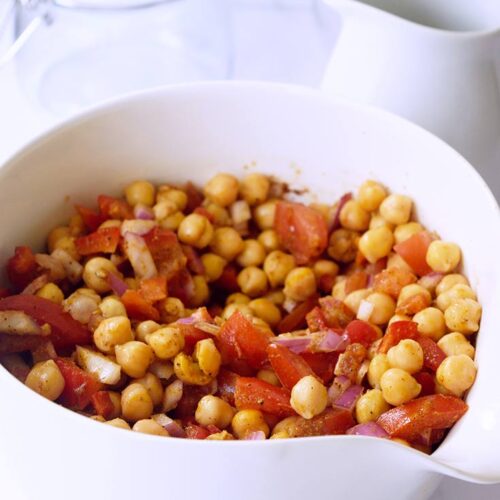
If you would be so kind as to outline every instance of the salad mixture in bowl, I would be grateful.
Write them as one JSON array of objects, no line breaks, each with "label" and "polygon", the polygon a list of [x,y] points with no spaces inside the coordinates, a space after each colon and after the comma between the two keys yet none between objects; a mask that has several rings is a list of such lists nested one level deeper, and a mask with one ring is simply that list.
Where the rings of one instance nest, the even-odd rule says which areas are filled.
[{"label": "salad mixture in bowl", "polygon": [[443,440],[446,432],[468,410],[463,398],[476,376],[474,337],[479,329],[481,307],[460,268],[461,250],[412,219],[412,200],[405,195],[390,194],[382,184],[369,180],[331,204],[304,204],[294,201],[285,184],[258,173],[251,173],[240,179],[228,174],[217,174],[199,191],[191,182],[182,187],[139,180],[125,187],[123,199],[99,194],[96,207],[76,206],[76,212],[66,225],[54,228],[47,237],[47,253],[34,253],[29,247],[17,247],[6,267],[11,286],[0,291],[0,360],[11,373],[41,395],[93,419],[117,427],[167,437],[219,440],[247,439],[258,440],[341,434],[365,435],[394,440],[429,453]]}]

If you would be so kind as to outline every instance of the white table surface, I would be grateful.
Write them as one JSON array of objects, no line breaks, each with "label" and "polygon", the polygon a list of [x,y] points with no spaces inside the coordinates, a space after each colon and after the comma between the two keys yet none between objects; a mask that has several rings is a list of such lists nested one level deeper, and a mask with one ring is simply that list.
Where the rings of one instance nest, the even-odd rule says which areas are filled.
[{"label": "white table surface", "polygon": [[[323,10],[320,17],[313,15],[307,0],[233,0],[234,8],[232,19],[234,31],[234,79],[256,79],[294,83],[318,87],[325,64],[338,36],[339,22],[335,15]],[[35,113],[20,89],[12,66],[0,71],[0,164],[29,140],[59,121],[58,117]],[[475,485],[445,477],[431,500],[500,500],[500,485]],[[9,485],[8,478],[3,478],[0,469],[0,497],[9,500],[47,500],[19,498],[14,485]],[[0,0],[0,22],[8,6],[9,0]],[[0,52],[5,45],[5,37],[0,42]]]}]

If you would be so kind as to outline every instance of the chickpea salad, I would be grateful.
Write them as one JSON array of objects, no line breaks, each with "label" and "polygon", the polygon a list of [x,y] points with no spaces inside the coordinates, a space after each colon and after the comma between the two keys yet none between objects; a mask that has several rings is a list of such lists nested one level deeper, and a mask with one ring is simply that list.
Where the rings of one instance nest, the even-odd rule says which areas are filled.
[{"label": "chickpea salad", "polygon": [[463,398],[476,376],[474,340],[480,324],[481,307],[461,270],[461,249],[412,220],[413,202],[407,195],[390,194],[382,184],[369,180],[334,203],[306,205],[289,200],[286,185],[256,172],[239,179],[230,174],[217,174],[200,190],[189,182],[183,187],[140,180],[127,185],[122,198],[99,194],[96,207],[79,206],[66,225],[55,227],[47,236],[47,253],[35,253],[27,246],[18,246],[6,265],[11,287],[0,289],[0,363],[24,384],[50,400],[107,425],[164,437],[217,440],[259,440],[342,434],[371,436],[393,440],[430,454],[468,408]]}]

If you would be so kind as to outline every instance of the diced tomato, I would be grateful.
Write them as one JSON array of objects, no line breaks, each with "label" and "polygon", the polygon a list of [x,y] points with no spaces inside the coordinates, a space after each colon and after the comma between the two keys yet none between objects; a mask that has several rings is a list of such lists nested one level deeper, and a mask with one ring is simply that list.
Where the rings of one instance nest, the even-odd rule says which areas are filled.
[{"label": "diced tomato", "polygon": [[192,418],[194,416],[198,403],[204,396],[208,394],[208,389],[203,386],[193,386],[184,384],[183,389],[183,394],[174,411],[174,417],[182,419],[188,418]]},{"label": "diced tomato", "polygon": [[444,437],[445,431],[444,429],[430,429],[423,432],[417,436],[412,440],[412,445],[422,446],[428,448],[432,447],[435,443],[441,442]]},{"label": "diced tomato", "polygon": [[300,354],[300,355],[309,365],[317,376],[327,385],[334,378],[334,370],[340,354],[336,352],[324,353],[317,353],[305,352]]},{"label": "diced tomato", "polygon": [[190,424],[192,425],[188,425],[185,429],[187,439],[193,439],[202,440],[207,438],[211,433],[209,430],[203,427],[194,424]]},{"label": "diced tomato", "polygon": [[184,191],[186,192],[188,200],[187,202],[186,211],[187,214],[191,213],[198,207],[202,204],[204,198],[201,192],[195,187],[193,183],[189,182],[185,185]]},{"label": "diced tomato", "polygon": [[307,326],[311,332],[314,332],[324,330],[328,328],[325,317],[320,307],[316,306],[308,313],[307,312],[306,318]]},{"label": "diced tomato", "polygon": [[11,293],[9,289],[5,288],[0,288],[0,300],[7,297],[11,295]]},{"label": "diced tomato", "polygon": [[330,232],[340,228],[341,224],[340,223],[340,213],[343,207],[347,202],[353,198],[353,196],[351,192],[347,193],[345,193],[339,200],[337,204],[333,220],[330,228]]},{"label": "diced tomato", "polygon": [[159,311],[149,302],[142,296],[140,292],[136,290],[129,289],[121,296],[121,300],[127,311],[128,316],[132,319],[143,321],[144,320],[151,320],[158,321],[160,317]]},{"label": "diced tomato", "polygon": [[290,404],[290,393],[287,389],[275,386],[259,379],[251,377],[241,377],[236,381],[235,400],[235,404],[238,409],[257,409],[284,418],[295,414]]},{"label": "diced tomato", "polygon": [[424,309],[430,305],[430,300],[429,296],[423,293],[418,293],[407,298],[401,302],[398,306],[396,310],[396,314],[407,315],[411,316],[415,314]]},{"label": "diced tomato", "polygon": [[197,342],[211,337],[209,334],[200,329],[195,326],[196,322],[201,322],[212,323],[213,319],[205,307],[200,307],[194,314],[195,319],[195,323],[182,323],[181,320],[175,323],[176,327],[181,331],[184,337],[185,343],[184,351],[189,354],[192,353]]},{"label": "diced tomato", "polygon": [[344,409],[329,408],[321,414],[311,419],[298,418],[294,425],[293,434],[294,437],[303,437],[329,435],[338,435],[345,434],[349,428],[355,425],[351,411]]},{"label": "diced tomato", "polygon": [[99,195],[97,199],[100,212],[106,219],[133,219],[133,211],[126,201],[120,199],[105,195]]},{"label": "diced tomato", "polygon": [[366,272],[361,270],[357,270],[347,277],[345,284],[345,291],[346,295],[354,291],[361,289],[366,288],[368,281],[368,276]]},{"label": "diced tomato", "polygon": [[182,245],[181,247],[187,259],[187,265],[190,271],[197,275],[205,275],[205,268],[202,261],[200,257],[194,248],[188,245]]},{"label": "diced tomato", "polygon": [[56,358],[55,361],[64,379],[65,383],[64,389],[60,397],[60,401],[63,405],[76,410],[83,410],[90,402],[93,395],[100,390],[101,384],[90,374],[79,368],[73,361],[63,358]]},{"label": "diced tomato", "polygon": [[419,395],[420,397],[430,395],[435,393],[435,384],[434,377],[428,372],[423,371],[415,374],[413,376],[421,386],[421,391]]},{"label": "diced tomato", "polygon": [[418,276],[423,276],[433,271],[432,270],[426,261],[427,250],[430,244],[433,240],[433,237],[426,231],[422,231],[422,232],[415,234],[406,240],[394,246],[394,251],[402,257],[410,266]]},{"label": "diced tomato", "polygon": [[327,294],[331,293],[333,287],[335,283],[335,276],[334,276],[330,274],[327,274],[320,276],[317,281],[318,287],[320,291]]},{"label": "diced tomato", "polygon": [[402,339],[411,339],[416,340],[418,336],[418,332],[417,323],[410,321],[398,321],[389,325],[378,348],[378,353],[387,353],[390,348],[398,344]]},{"label": "diced tomato", "polygon": [[435,394],[416,399],[387,411],[378,418],[377,423],[392,437],[396,437],[412,441],[421,433],[430,429],[448,429],[465,414],[468,408],[467,404],[458,397]]},{"label": "diced tomato", "polygon": [[139,293],[143,296],[145,300],[151,303],[165,299],[167,296],[167,282],[166,277],[162,276],[157,276],[157,277],[145,279],[141,280],[139,287]]},{"label": "diced tomato", "polygon": [[365,347],[369,347],[374,341],[378,339],[378,334],[374,327],[367,322],[360,320],[355,319],[348,324],[346,328],[346,332],[349,337],[351,343],[359,343],[365,346]]},{"label": "diced tomato", "polygon": [[273,369],[283,386],[290,390],[291,390],[300,379],[306,376],[315,374],[307,362],[300,356],[294,353],[284,346],[277,344],[269,344],[267,348],[268,359]]},{"label": "diced tomato", "polygon": [[237,268],[233,265],[229,263],[224,269],[222,274],[219,279],[214,282],[214,285],[219,288],[228,293],[233,293],[239,291],[239,286],[237,282],[237,278],[238,272]]},{"label": "diced tomato", "polygon": [[319,304],[326,320],[328,327],[333,328],[344,328],[355,318],[355,314],[344,302],[330,296],[319,298]]},{"label": "diced tomato", "polygon": [[195,291],[194,286],[194,282],[192,277],[188,270],[183,268],[170,278],[167,279],[168,293],[169,296],[178,298],[182,301],[184,305],[189,306],[194,296]]},{"label": "diced tomato", "polygon": [[214,218],[213,214],[208,211],[205,207],[199,206],[193,210],[193,214],[194,213],[201,215],[205,217],[212,223],[214,222]]},{"label": "diced tomato", "polygon": [[21,335],[23,336],[4,334],[0,334],[0,354],[18,353],[26,351],[33,351],[45,342],[46,337],[35,335]]},{"label": "diced tomato", "polygon": [[379,273],[383,271],[386,268],[387,264],[387,257],[385,257],[378,260],[374,263],[370,263],[366,265],[365,270],[369,275],[374,276]]},{"label": "diced tomato", "polygon": [[281,333],[291,332],[297,330],[306,326],[306,316],[318,303],[318,295],[315,294],[298,305],[287,315],[281,320],[277,327],[278,332]]},{"label": "diced tomato", "polygon": [[218,395],[232,406],[235,406],[234,399],[234,395],[236,387],[236,383],[240,376],[235,373],[225,369],[221,369],[218,375],[217,379]]},{"label": "diced tomato", "polygon": [[173,231],[161,228],[156,226],[143,237],[149,249],[157,267],[159,274],[166,277],[168,281],[179,272],[185,268],[187,260],[183,252],[176,235]]},{"label": "diced tomato", "polygon": [[91,403],[95,410],[96,414],[103,416],[107,420],[114,418],[115,414],[115,407],[112,401],[110,396],[109,391],[99,391],[92,395],[90,399]]},{"label": "diced tomato", "polygon": [[394,267],[384,270],[375,275],[374,280],[374,291],[385,293],[391,296],[395,299],[397,299],[402,288],[407,285],[415,283],[417,279],[415,275],[406,269],[404,269],[397,267]]},{"label": "diced tomato", "polygon": [[438,345],[431,338],[421,335],[416,339],[422,348],[424,355],[424,367],[434,372],[438,369],[439,366],[446,357],[446,355]]},{"label": "diced tomato", "polygon": [[7,261],[7,273],[9,280],[15,288],[22,290],[36,277],[37,267],[35,256],[29,247],[23,246],[19,246],[15,248],[15,254]]},{"label": "diced tomato", "polygon": [[106,217],[102,214],[95,211],[87,207],[80,205],[75,205],[76,209],[80,215],[86,227],[91,231],[96,231],[101,224],[106,220]]},{"label": "diced tomato", "polygon": [[77,249],[80,254],[85,256],[96,253],[114,253],[118,245],[120,238],[120,229],[117,227],[111,227],[107,228],[104,228],[84,236],[75,239],[75,244]]},{"label": "diced tomato", "polygon": [[14,310],[23,311],[34,319],[38,324],[42,325],[46,323],[50,325],[51,329],[50,339],[53,343],[56,349],[67,347],[72,347],[77,344],[86,344],[91,342],[91,333],[87,328],[77,321],[72,318],[71,315],[63,310],[62,306],[51,301],[34,295],[14,295],[0,300],[0,311],[7,310]]},{"label": "diced tomato", "polygon": [[354,343],[347,346],[345,352],[340,354],[335,369],[335,374],[339,376],[342,375],[350,379],[353,383],[356,381],[358,374],[360,368],[367,355],[367,350],[362,344]]},{"label": "diced tomato", "polygon": [[256,327],[237,310],[222,326],[218,336],[218,342],[223,358],[227,361],[235,358],[247,361],[250,366],[256,369],[260,368],[267,359],[267,348],[269,341],[269,335]]},{"label": "diced tomato", "polygon": [[302,265],[321,255],[326,248],[328,243],[328,230],[326,222],[321,213],[311,208],[298,203],[282,201],[278,201],[276,207],[274,227],[278,234],[279,239],[283,247],[290,251],[296,259],[298,265]]}]

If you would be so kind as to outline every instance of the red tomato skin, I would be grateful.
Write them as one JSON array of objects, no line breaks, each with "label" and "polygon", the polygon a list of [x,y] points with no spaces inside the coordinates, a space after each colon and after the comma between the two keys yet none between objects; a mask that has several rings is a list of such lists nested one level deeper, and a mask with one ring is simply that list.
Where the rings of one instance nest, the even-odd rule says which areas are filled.
[{"label": "red tomato skin", "polygon": [[378,348],[378,353],[382,353],[386,354],[390,348],[398,344],[402,339],[411,339],[416,340],[418,337],[417,323],[410,321],[398,321],[391,324],[387,329]]},{"label": "red tomato skin", "polygon": [[281,333],[291,332],[302,328],[306,326],[306,319],[307,315],[313,308],[317,306],[319,296],[315,294],[301,303],[280,321],[277,328],[278,332]]},{"label": "red tomato skin", "polygon": [[334,298],[331,296],[327,296],[319,299],[319,303],[327,324],[329,328],[345,328],[351,321],[355,319],[355,314],[344,302]]},{"label": "red tomato skin", "polygon": [[133,219],[133,211],[129,204],[123,200],[106,195],[98,195],[98,204],[101,214],[107,219]]},{"label": "red tomato skin", "polygon": [[345,284],[345,291],[346,295],[354,291],[361,289],[366,288],[368,281],[368,275],[365,271],[361,270],[357,270],[347,277]]},{"label": "red tomato skin", "polygon": [[325,330],[329,327],[326,322],[326,319],[320,307],[316,306],[308,313],[307,312],[306,318],[307,326],[311,332],[322,331],[320,330]]},{"label": "red tomato skin", "polygon": [[322,215],[314,209],[305,206],[301,204],[282,201],[277,201],[276,208],[274,226],[282,245],[293,254],[296,259],[298,265],[306,264],[323,253],[327,246],[328,242],[328,230],[326,222]]},{"label": "red tomato skin", "polygon": [[143,237],[157,267],[159,275],[166,277],[170,284],[170,280],[180,272],[185,270],[187,260],[185,255],[175,233],[172,231],[158,227],[155,227]]},{"label": "red tomato skin", "polygon": [[412,441],[420,434],[430,429],[445,429],[450,427],[464,415],[468,408],[467,404],[458,397],[435,394],[416,399],[387,411],[378,418],[377,423],[392,437],[396,437]]},{"label": "red tomato skin", "polygon": [[300,355],[308,364],[317,376],[322,380],[325,385],[331,382],[334,376],[334,371],[340,354],[336,352],[326,353],[319,353],[305,352]]},{"label": "red tomato skin", "polygon": [[139,287],[139,293],[143,296],[145,300],[151,303],[159,301],[165,299],[167,296],[167,279],[163,276],[157,276],[157,277],[146,279],[141,280]]},{"label": "red tomato skin", "polygon": [[160,317],[159,311],[150,303],[146,301],[139,291],[128,289],[121,297],[121,301],[125,307],[130,318],[141,321],[150,320],[159,321]]},{"label": "red tomato skin", "polygon": [[419,397],[427,396],[435,393],[435,381],[433,375],[427,372],[423,371],[415,374],[413,376],[417,382],[421,385],[422,388]]},{"label": "red tomato skin", "polygon": [[410,266],[418,276],[423,276],[433,271],[432,270],[426,261],[426,255],[428,247],[433,240],[433,238],[426,230],[413,235],[406,240],[394,246],[394,251],[402,257]]},{"label": "red tomato skin", "polygon": [[101,415],[107,420],[111,419],[115,413],[115,408],[111,399],[108,391],[99,391],[92,395],[90,399],[91,403],[95,410],[97,415]]},{"label": "red tomato skin", "polygon": [[106,217],[102,214],[101,214],[87,207],[80,205],[75,205],[76,209],[80,215],[86,227],[91,231],[96,231],[101,224],[106,221]]},{"label": "red tomato skin", "polygon": [[287,389],[275,386],[259,379],[251,377],[241,377],[237,380],[234,398],[237,409],[256,409],[283,418],[296,414],[290,404],[290,393]]},{"label": "red tomato skin", "polygon": [[99,253],[113,253],[116,251],[120,238],[120,229],[116,227],[110,227],[101,229],[87,235],[76,238],[75,243],[77,249],[80,255],[84,256]]},{"label": "red tomato skin", "polygon": [[363,345],[368,348],[378,337],[377,331],[368,323],[364,321],[355,319],[348,324],[345,331],[349,337],[351,343],[359,343]]},{"label": "red tomato skin", "polygon": [[81,369],[71,360],[63,358],[56,358],[55,361],[65,381],[65,386],[59,400],[63,405],[76,410],[84,410],[89,404],[93,395],[100,390],[101,384],[90,374]]},{"label": "red tomato skin", "polygon": [[202,440],[207,438],[211,433],[209,430],[203,427],[194,424],[190,424],[185,428],[186,436],[187,439],[193,439]]},{"label": "red tomato skin", "polygon": [[438,345],[431,339],[420,334],[416,340],[422,348],[424,355],[424,367],[434,372],[436,372],[438,368],[442,362],[446,357],[446,355]]},{"label": "red tomato skin", "polygon": [[223,368],[220,371],[217,378],[218,384],[218,395],[232,406],[235,406],[234,395],[235,393],[237,380],[239,379],[239,375],[231,371],[227,370]]},{"label": "red tomato skin", "polygon": [[348,429],[356,424],[350,411],[346,409],[337,409],[329,408],[321,414],[308,420],[301,418],[298,419],[295,425],[294,432],[293,431],[294,437],[303,437],[329,435],[338,435],[345,434]]},{"label": "red tomato skin", "polygon": [[41,325],[48,323],[51,327],[51,334],[49,338],[53,343],[56,349],[68,347],[73,347],[77,344],[86,344],[90,343],[92,337],[91,333],[87,328],[77,321],[73,319],[69,313],[65,312],[61,306],[49,300],[33,295],[14,295],[0,300],[0,310],[17,310],[25,312]]},{"label": "red tomato skin", "polygon": [[307,362],[300,356],[294,353],[284,346],[276,344],[269,344],[267,348],[268,357],[272,367],[282,385],[288,389],[291,390],[298,381],[302,378],[310,375],[315,376],[314,372]]},{"label": "red tomato skin", "polygon": [[7,261],[7,275],[9,280],[16,289],[22,290],[36,277],[37,265],[34,254],[30,248],[25,246],[19,246],[15,248],[14,255]]}]

